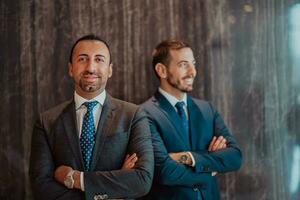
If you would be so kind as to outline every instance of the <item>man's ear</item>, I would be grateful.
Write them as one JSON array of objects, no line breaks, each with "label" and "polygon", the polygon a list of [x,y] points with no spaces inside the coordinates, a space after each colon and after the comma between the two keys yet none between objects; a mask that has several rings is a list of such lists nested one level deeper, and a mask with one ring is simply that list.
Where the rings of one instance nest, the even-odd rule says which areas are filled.
[{"label": "man's ear", "polygon": [[111,64],[113,63],[109,64],[109,72],[108,77],[110,78],[112,76],[113,70],[113,64]]},{"label": "man's ear", "polygon": [[167,69],[165,65],[161,63],[157,63],[155,66],[155,70],[159,77],[163,79],[167,77]]},{"label": "man's ear", "polygon": [[73,77],[73,67],[71,63],[69,61],[68,66],[68,70],[70,77]]}]

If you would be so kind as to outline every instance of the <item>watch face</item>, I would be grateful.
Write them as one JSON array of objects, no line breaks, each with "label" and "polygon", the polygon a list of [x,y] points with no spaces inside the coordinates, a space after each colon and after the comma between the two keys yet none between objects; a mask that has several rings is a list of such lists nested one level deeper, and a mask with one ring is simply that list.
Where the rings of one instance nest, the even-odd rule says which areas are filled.
[{"label": "watch face", "polygon": [[64,181],[65,186],[69,188],[71,187],[72,183],[71,179],[69,178],[71,177],[66,177],[66,179]]},{"label": "watch face", "polygon": [[179,162],[181,163],[185,163],[186,162],[188,157],[186,156],[188,155],[183,155],[181,156],[180,157]]},{"label": "watch face", "polygon": [[72,189],[73,187],[74,181],[72,177],[73,176],[66,176],[65,180],[64,181],[65,186],[68,188]]}]

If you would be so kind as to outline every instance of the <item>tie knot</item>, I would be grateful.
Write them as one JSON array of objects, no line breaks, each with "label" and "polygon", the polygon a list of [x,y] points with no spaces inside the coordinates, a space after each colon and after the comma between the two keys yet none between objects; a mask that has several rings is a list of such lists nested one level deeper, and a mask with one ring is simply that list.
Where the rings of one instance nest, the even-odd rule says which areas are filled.
[{"label": "tie knot", "polygon": [[83,103],[87,108],[88,111],[92,111],[95,106],[96,106],[98,102],[97,101],[93,101],[91,102],[87,102]]},{"label": "tie knot", "polygon": [[180,101],[176,103],[175,107],[179,110],[179,109],[183,109],[183,108],[185,105],[186,104],[182,101]]}]

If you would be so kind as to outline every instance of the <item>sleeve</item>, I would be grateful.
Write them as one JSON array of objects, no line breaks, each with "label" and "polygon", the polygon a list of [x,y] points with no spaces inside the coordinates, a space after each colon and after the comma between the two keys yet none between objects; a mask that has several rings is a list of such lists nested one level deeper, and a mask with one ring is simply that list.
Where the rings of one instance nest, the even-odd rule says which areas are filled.
[{"label": "sleeve", "polygon": [[150,132],[147,120],[145,115],[143,111],[138,110],[133,119],[130,131],[131,131],[130,136],[128,147],[128,151],[137,153],[138,160],[134,168],[129,170],[98,171],[94,172],[84,172],[84,182],[86,199],[93,199],[95,194],[99,194],[107,196],[109,198],[135,198],[143,196],[148,193],[151,187],[153,175],[154,167],[154,162],[153,151]]},{"label": "sleeve", "polygon": [[155,175],[156,179],[160,184],[172,186],[178,185],[179,186],[196,187],[200,187],[206,184],[208,179],[212,178],[211,173],[196,173],[193,168],[179,163],[171,159],[160,135],[154,120],[149,116],[148,117],[149,125],[151,130],[153,147],[154,151],[155,163]]},{"label": "sleeve", "polygon": [[196,163],[195,164],[195,160],[193,154],[189,151],[187,152],[190,157],[192,162],[191,166],[194,167]]},{"label": "sleeve", "polygon": [[200,172],[215,172],[221,173],[233,171],[237,170],[240,168],[242,161],[242,154],[239,148],[235,139],[226,126],[222,118],[218,112],[211,106],[212,112],[213,112],[213,116],[214,136],[222,136],[226,139],[227,143],[227,148],[219,150],[210,152],[206,150],[196,152],[192,152],[194,158],[196,163],[195,166],[195,171],[199,173]]},{"label": "sleeve", "polygon": [[47,200],[54,199],[62,199],[75,197],[79,195],[80,197],[80,192],[75,190],[69,190],[64,186],[56,181],[54,177],[55,166],[52,155],[51,150],[47,136],[47,132],[44,126],[43,121],[41,116],[34,126],[33,131],[31,146],[31,150],[29,171],[30,179],[33,192],[34,199],[43,199]]}]

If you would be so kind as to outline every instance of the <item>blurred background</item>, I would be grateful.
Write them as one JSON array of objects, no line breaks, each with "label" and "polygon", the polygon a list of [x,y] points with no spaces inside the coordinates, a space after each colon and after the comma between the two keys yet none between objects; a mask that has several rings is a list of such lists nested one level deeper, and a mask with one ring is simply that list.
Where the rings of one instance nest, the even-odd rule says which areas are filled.
[{"label": "blurred background", "polygon": [[240,144],[244,159],[242,168],[237,172],[220,175],[220,184],[223,200],[300,200],[300,30],[300,1],[292,0],[51,0],[0,0],[0,85],[1,89],[0,120],[0,199],[32,199],[29,181],[28,172],[32,128],[38,113],[72,97],[73,93],[73,86],[67,72],[69,51],[74,41],[85,34],[94,33],[100,35],[110,44],[114,66],[113,76],[109,81],[107,90],[112,96],[138,104],[149,98],[156,89],[158,82],[151,68],[151,54],[155,46],[164,39],[179,38],[191,44],[196,57],[198,74],[192,95],[212,102],[218,109]]}]

